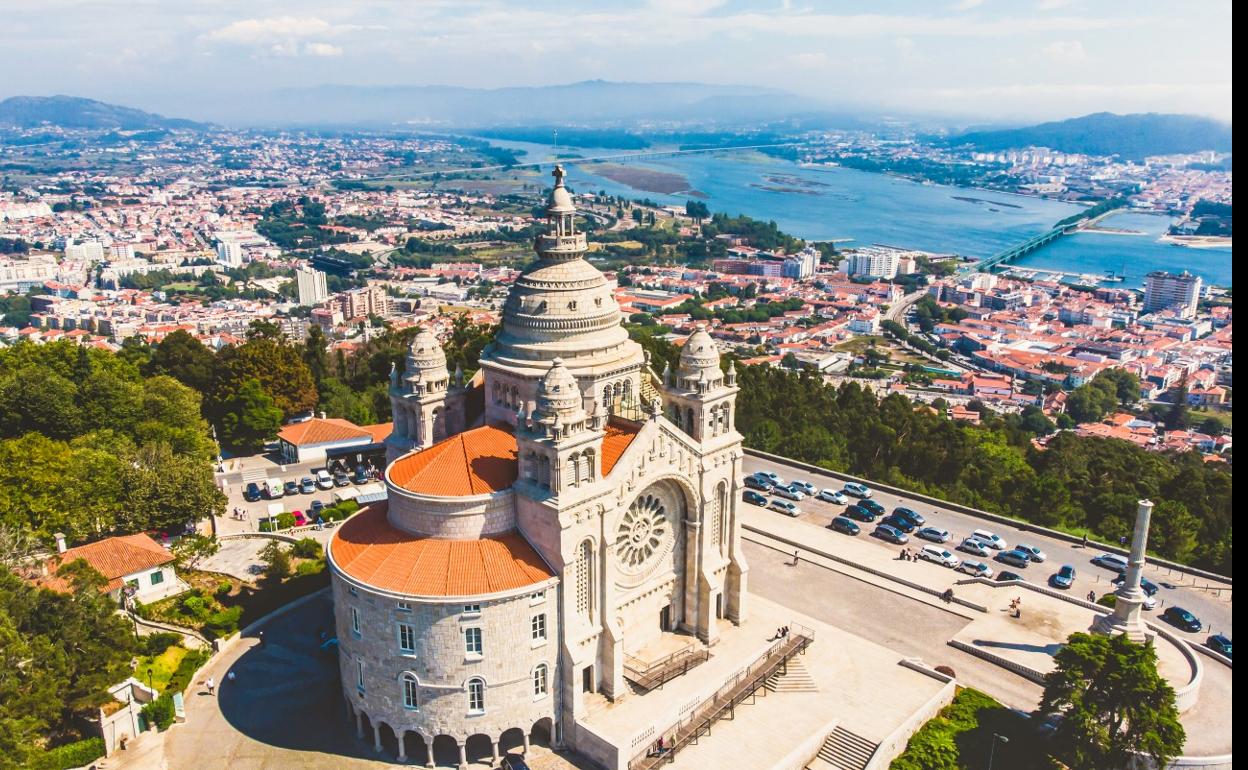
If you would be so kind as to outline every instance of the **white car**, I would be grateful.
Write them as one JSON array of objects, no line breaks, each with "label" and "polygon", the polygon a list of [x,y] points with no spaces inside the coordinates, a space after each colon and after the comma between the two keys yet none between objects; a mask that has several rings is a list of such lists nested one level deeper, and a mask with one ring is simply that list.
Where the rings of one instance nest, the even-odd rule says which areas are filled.
[{"label": "white car", "polygon": [[990,566],[983,562],[965,560],[954,570],[976,577],[981,577],[990,578],[995,574]]},{"label": "white car", "polygon": [[843,488],[843,492],[851,496],[862,498],[870,498],[872,494],[872,490],[865,485],[854,482],[847,482]]},{"label": "white car", "polygon": [[946,530],[931,526],[926,526],[915,532],[915,537],[937,543],[944,543],[950,540],[950,533]]},{"label": "white car", "polygon": [[317,487],[323,490],[329,490],[334,488],[334,483],[332,475],[327,470],[323,469],[316,472],[315,477],[315,482]]},{"label": "white car", "polygon": [[1028,554],[1032,562],[1040,563],[1045,561],[1047,557],[1043,551],[1036,547],[1019,543],[1015,548]]},{"label": "white car", "polygon": [[842,492],[830,489],[822,489],[816,497],[820,500],[834,504],[843,505],[847,504],[848,499]]},{"label": "white car", "polygon": [[816,494],[818,490],[814,485],[808,482],[799,480],[794,480],[789,483],[790,487],[808,496]]},{"label": "white car", "polygon": [[1126,558],[1116,554],[1104,553],[1091,560],[1093,564],[1112,570],[1121,574],[1125,572],[1128,566],[1128,562]]},{"label": "white car", "polygon": [[783,500],[773,499],[767,507],[773,510],[792,517],[797,517],[801,513],[797,506],[792,503]]},{"label": "white car", "polygon": [[1008,543],[1002,538],[994,533],[981,529],[971,532],[971,537],[975,538],[983,542],[991,548],[998,551],[1003,551],[1008,549]]},{"label": "white car", "polygon": [[779,485],[783,483],[783,480],[776,473],[768,471],[756,471],[753,475],[754,477],[768,481],[773,485]]},{"label": "white car", "polygon": [[991,555],[992,548],[976,537],[966,537],[956,549],[978,556],[986,557]]},{"label": "white car", "polygon": [[934,546],[923,546],[918,553],[918,558],[952,568],[957,568],[961,562],[961,560],[945,549]]},{"label": "white car", "polygon": [[801,491],[790,486],[776,485],[771,491],[772,494],[789,500],[798,501],[803,500],[806,495]]}]

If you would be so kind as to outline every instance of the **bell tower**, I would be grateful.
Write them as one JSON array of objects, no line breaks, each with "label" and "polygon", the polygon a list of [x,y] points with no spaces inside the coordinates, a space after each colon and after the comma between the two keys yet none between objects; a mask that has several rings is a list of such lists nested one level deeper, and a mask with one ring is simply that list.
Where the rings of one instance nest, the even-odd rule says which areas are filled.
[{"label": "bell tower", "polygon": [[562,498],[600,480],[600,462],[604,432],[607,416],[599,404],[592,415],[586,411],[582,394],[576,380],[560,358],[555,358],[539,385],[537,403],[531,414],[526,414],[522,406],[516,417],[516,434],[521,476],[540,490]]},{"label": "bell tower", "polygon": [[413,340],[407,355],[402,378],[392,366],[389,392],[394,423],[391,434],[387,441],[387,463],[412,450],[426,448],[448,436],[446,403],[450,381],[445,354],[436,337],[429,330],[422,329]]},{"label": "bell tower", "polygon": [[731,367],[726,374],[720,370],[720,356],[716,344],[704,328],[698,328],[683,345],[677,370],[664,369],[663,377],[665,411],[669,419],[695,440],[702,441],[734,433],[733,414],[737,389],[735,367]]}]

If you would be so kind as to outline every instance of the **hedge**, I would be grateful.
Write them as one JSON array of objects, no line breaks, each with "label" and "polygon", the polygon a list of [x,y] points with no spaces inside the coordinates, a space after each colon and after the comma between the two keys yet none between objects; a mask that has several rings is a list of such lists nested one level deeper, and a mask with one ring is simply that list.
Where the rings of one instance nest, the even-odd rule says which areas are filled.
[{"label": "hedge", "polygon": [[104,756],[105,752],[105,745],[103,739],[99,737],[94,737],[53,748],[35,756],[30,766],[31,770],[66,770],[87,765]]},{"label": "hedge", "polygon": [[170,632],[157,632],[142,638],[143,653],[151,657],[156,657],[162,654],[170,647],[181,643],[183,638],[181,634]]},{"label": "hedge", "polygon": [[175,710],[171,694],[164,694],[142,708],[141,715],[148,723],[156,725],[160,731],[166,730],[173,724],[175,717]]},{"label": "hedge", "polygon": [[209,651],[204,649],[192,649],[185,655],[172,675],[166,687],[168,693],[185,691],[190,684],[196,671],[206,663],[210,656]]}]

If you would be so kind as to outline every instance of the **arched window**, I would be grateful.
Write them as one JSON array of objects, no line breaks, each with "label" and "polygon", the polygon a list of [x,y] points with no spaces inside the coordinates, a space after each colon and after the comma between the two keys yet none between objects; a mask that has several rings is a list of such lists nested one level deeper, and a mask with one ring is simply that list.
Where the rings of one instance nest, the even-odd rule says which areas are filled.
[{"label": "arched window", "polygon": [[713,545],[718,548],[720,541],[720,528],[721,524],[720,511],[721,499],[717,489],[715,494],[707,507],[706,522],[709,528],[710,540]]},{"label": "arched window", "polygon": [[731,526],[727,483],[720,482],[717,492],[720,523],[719,526],[719,540],[718,544],[722,553],[726,553],[731,534]]},{"label": "arched window", "polygon": [[580,480],[580,456],[577,452],[568,457],[566,465],[566,477],[569,485],[573,487],[579,486]]},{"label": "arched window", "polygon": [[485,688],[485,684],[483,680],[479,678],[474,678],[467,681],[468,709],[470,713],[482,713],[485,709],[485,701],[484,696]]},{"label": "arched window", "polygon": [[419,697],[418,699],[419,686],[417,678],[409,672],[403,674],[401,678],[402,694],[404,708],[411,709],[417,709],[419,706]]},{"label": "arched window", "polygon": [[584,469],[580,477],[587,482],[594,482],[596,477],[595,468],[595,452],[591,449],[587,449],[582,454]]},{"label": "arched window", "polygon": [[576,582],[576,607],[578,614],[588,620],[592,620],[593,612],[593,551],[591,542],[587,540],[582,543],[577,561],[575,578]]},{"label": "arched window", "polygon": [[533,671],[533,682],[534,698],[545,696],[548,692],[548,669],[546,664],[539,664]]}]

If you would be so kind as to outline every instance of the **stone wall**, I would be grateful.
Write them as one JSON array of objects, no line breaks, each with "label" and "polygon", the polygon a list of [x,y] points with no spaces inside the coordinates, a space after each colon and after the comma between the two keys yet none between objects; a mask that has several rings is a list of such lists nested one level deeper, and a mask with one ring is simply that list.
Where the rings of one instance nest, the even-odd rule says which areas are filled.
[{"label": "stone wall", "polygon": [[393,525],[408,532],[443,539],[470,540],[506,532],[515,528],[514,492],[509,489],[497,493],[455,498],[437,497],[412,493],[391,483],[387,471],[388,519]]}]

